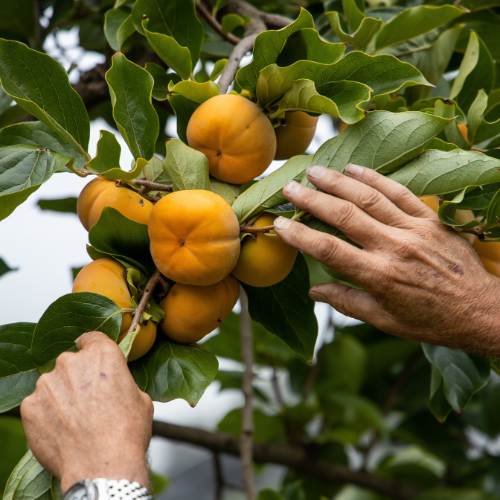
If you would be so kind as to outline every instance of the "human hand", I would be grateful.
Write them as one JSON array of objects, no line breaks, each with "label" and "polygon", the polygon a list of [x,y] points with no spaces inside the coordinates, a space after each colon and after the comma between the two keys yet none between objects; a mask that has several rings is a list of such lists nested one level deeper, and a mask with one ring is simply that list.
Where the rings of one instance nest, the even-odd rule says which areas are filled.
[{"label": "human hand", "polygon": [[153,406],[150,397],[138,388],[130,373],[124,356],[117,344],[101,332],[89,332],[77,339],[78,353],[64,352],[57,358],[55,369],[39,378],[35,392],[24,400],[21,406],[21,415],[29,446],[38,462],[53,475],[60,478],[63,492],[79,480],[100,478],[135,481],[148,488],[149,478],[145,456],[151,437]]},{"label": "human hand", "polygon": [[283,189],[284,196],[296,206],[337,228],[363,249],[358,248],[338,238],[309,228],[302,224],[281,217],[275,220],[275,228],[283,240],[349,278],[364,289],[360,290],[339,284],[322,284],[311,288],[310,295],[314,300],[328,303],[342,313],[371,324],[383,331],[412,340],[472,351],[500,357],[500,336],[498,332],[500,281],[485,270],[471,245],[452,229],[441,223],[436,214],[406,188],[370,169],[349,164],[344,174],[312,164],[307,171],[308,178],[321,192],[291,181]]}]

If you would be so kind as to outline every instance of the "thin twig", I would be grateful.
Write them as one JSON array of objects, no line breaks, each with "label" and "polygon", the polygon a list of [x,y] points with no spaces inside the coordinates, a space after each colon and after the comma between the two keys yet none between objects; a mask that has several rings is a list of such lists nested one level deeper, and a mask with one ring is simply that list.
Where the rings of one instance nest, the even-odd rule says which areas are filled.
[{"label": "thin twig", "polygon": [[171,185],[166,185],[147,180],[135,179],[130,182],[135,185],[143,186],[139,192],[140,195],[146,194],[151,191],[155,191],[172,192],[174,187]]},{"label": "thin twig", "polygon": [[215,473],[215,500],[222,500],[223,496],[224,482],[223,473],[220,458],[219,452],[213,452],[213,458]]},{"label": "thin twig", "polygon": [[219,23],[201,3],[197,1],[196,4],[196,8],[198,12],[215,31],[223,38],[234,45],[236,45],[239,43],[240,39],[230,33],[226,33],[222,30],[222,26]]},{"label": "thin twig", "polygon": [[240,227],[240,232],[243,233],[268,233],[273,230],[275,229],[273,224],[268,226],[257,227],[247,226]]},{"label": "thin twig", "polygon": [[242,288],[240,295],[241,312],[240,315],[240,327],[242,359],[245,366],[242,383],[242,388],[245,400],[244,406],[242,412],[242,429],[240,453],[243,472],[243,480],[245,488],[247,500],[254,500],[253,471],[253,434],[254,430],[253,413],[253,405],[252,401],[253,395],[252,383],[253,375],[253,352],[252,329],[251,322],[248,310],[248,301],[245,293]]},{"label": "thin twig", "polygon": [[161,280],[162,276],[158,268],[153,274],[149,280],[144,290],[143,295],[135,311],[132,323],[128,331],[130,333],[135,331],[140,321],[142,314],[148,306],[149,300],[153,291],[155,287]]}]

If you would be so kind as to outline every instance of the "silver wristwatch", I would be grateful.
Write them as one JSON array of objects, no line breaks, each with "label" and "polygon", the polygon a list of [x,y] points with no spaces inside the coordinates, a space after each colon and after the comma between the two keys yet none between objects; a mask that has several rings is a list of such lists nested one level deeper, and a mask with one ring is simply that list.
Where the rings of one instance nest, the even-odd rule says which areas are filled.
[{"label": "silver wristwatch", "polygon": [[147,489],[136,482],[131,482],[127,480],[110,480],[100,478],[96,479],[80,481],[71,486],[63,495],[61,500],[151,500],[153,498]]}]

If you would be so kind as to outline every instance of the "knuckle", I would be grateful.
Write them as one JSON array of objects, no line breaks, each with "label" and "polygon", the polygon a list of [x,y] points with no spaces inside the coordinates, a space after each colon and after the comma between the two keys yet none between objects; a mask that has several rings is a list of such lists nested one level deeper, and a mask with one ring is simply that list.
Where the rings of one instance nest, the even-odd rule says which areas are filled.
[{"label": "knuckle", "polygon": [[49,373],[43,373],[38,379],[36,383],[36,391],[38,391],[42,390],[48,386],[49,378]]},{"label": "knuckle", "polygon": [[66,369],[74,362],[74,353],[67,352],[63,352],[57,357],[56,362],[56,367]]},{"label": "knuckle", "polygon": [[328,238],[324,236],[322,236],[317,239],[314,246],[316,250],[319,260],[325,263],[333,262],[337,253],[337,245],[333,239]]},{"label": "knuckle", "polygon": [[356,208],[352,203],[347,202],[345,203],[340,203],[336,210],[336,218],[338,225],[344,227],[352,225],[352,221],[354,214],[355,216]]},{"label": "knuckle", "polygon": [[365,189],[361,191],[358,200],[358,206],[364,211],[368,210],[372,208],[380,202],[382,198],[382,196],[380,192],[374,189]]},{"label": "knuckle", "polygon": [[417,246],[415,242],[411,239],[407,238],[401,238],[396,241],[395,247],[395,251],[398,256],[404,259],[408,259],[414,257],[417,252]]},{"label": "knuckle", "polygon": [[396,185],[398,186],[395,189],[395,199],[398,201],[402,202],[406,202],[412,200],[415,196],[409,189],[404,186],[400,185]]}]

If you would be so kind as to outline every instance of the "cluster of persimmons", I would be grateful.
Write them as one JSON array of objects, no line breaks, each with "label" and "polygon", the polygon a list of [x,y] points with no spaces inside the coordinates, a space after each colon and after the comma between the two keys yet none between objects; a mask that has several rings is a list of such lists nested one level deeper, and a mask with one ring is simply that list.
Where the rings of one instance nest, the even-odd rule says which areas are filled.
[{"label": "cluster of persimmons", "polygon": [[[158,326],[170,339],[182,343],[195,343],[218,327],[231,311],[239,298],[239,281],[254,287],[268,287],[280,282],[291,272],[298,251],[284,243],[272,230],[267,233],[241,234],[240,224],[230,204],[219,195],[207,190],[185,190],[166,194],[155,203],[119,183],[98,177],[85,186],[78,199],[77,213],[87,231],[98,221],[104,207],[112,207],[128,218],[148,225],[151,256],[158,269],[173,285],[158,305],[165,311],[165,319],[158,324],[151,320],[142,322],[128,358],[131,362],[147,353],[155,341]],[[286,159],[304,152],[313,138],[318,118],[301,112],[287,113],[282,124],[275,128],[258,106],[244,97],[235,95],[221,95],[208,100],[195,111],[188,124],[187,135],[189,146],[205,154],[208,158],[210,175],[224,182],[237,185],[251,181],[265,171],[273,159]],[[132,297],[127,283],[125,266],[110,258],[100,258],[85,266],[76,277],[72,292],[94,292],[110,298],[121,308],[130,308]],[[277,215],[265,212],[248,222],[255,227],[271,226]],[[123,315],[119,341],[125,337],[132,323],[132,314],[126,311]]]}]

